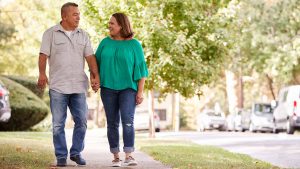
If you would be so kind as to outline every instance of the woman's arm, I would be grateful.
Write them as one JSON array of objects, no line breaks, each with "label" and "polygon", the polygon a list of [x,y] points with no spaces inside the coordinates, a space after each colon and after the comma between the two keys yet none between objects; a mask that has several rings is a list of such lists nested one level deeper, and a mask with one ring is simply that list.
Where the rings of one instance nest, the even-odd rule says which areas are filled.
[{"label": "woman's arm", "polygon": [[137,105],[142,103],[143,99],[143,93],[145,81],[146,77],[145,79],[144,77],[140,79],[138,83],[138,89],[136,97],[136,103]]}]

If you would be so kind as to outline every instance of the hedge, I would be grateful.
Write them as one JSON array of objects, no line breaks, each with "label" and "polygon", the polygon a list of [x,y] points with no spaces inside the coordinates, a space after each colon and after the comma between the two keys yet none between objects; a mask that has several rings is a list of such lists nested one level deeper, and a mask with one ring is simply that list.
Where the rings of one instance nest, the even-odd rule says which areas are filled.
[{"label": "hedge", "polygon": [[18,83],[2,76],[0,76],[0,81],[2,81],[5,85],[8,90],[9,90],[10,94],[9,96],[11,109],[12,111],[11,119],[6,123],[0,123],[0,131],[9,131],[22,130],[26,130],[38,123],[46,117],[49,112],[49,109],[45,103],[31,91],[25,87]]},{"label": "hedge", "polygon": [[37,86],[37,79],[33,77],[14,76],[10,75],[9,76],[5,76],[3,77],[9,78],[9,79],[21,84],[22,85],[30,90],[38,96],[38,97],[43,98],[44,94],[44,90],[39,89]]}]

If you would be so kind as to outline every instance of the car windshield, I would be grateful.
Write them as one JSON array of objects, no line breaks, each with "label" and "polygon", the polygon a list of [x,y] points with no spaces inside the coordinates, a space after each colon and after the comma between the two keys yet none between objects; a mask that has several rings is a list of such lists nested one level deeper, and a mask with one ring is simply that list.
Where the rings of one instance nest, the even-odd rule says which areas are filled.
[{"label": "car windshield", "polygon": [[268,114],[272,114],[273,112],[270,104],[255,104],[255,108],[254,110],[255,114],[260,115]]}]

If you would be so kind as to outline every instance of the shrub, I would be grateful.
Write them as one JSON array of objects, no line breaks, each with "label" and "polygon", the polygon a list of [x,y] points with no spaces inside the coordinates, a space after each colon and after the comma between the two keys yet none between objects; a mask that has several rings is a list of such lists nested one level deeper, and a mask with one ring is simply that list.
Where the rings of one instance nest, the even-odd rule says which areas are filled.
[{"label": "shrub", "polygon": [[26,130],[38,123],[46,117],[49,111],[49,110],[46,104],[38,97],[32,92],[31,91],[20,84],[7,78],[3,77],[0,76],[0,81],[2,81],[8,89],[10,92],[9,99],[10,97],[10,102],[12,113],[11,119],[6,123],[0,123],[0,130],[5,131],[10,130],[8,131],[17,130]]},{"label": "shrub", "polygon": [[37,86],[37,79],[36,79],[33,77],[27,77],[15,76],[9,75],[11,76],[5,76],[3,77],[9,78],[9,79],[21,84],[22,85],[30,90],[38,96],[38,97],[43,98],[44,94],[44,90],[39,89]]}]

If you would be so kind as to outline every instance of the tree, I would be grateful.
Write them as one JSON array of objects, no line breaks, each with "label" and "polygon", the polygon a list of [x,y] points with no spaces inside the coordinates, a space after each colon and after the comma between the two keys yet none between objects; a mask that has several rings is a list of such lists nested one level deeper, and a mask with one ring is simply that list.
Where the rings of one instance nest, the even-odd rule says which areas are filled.
[{"label": "tree", "polygon": [[[147,81],[147,88],[159,90],[163,94],[173,92],[178,92],[186,97],[190,97],[196,94],[200,94],[200,88],[203,84],[207,84],[216,77],[219,71],[218,68],[226,53],[226,48],[222,40],[222,34],[218,30],[218,26],[219,18],[214,15],[217,11],[219,5],[215,1],[209,2],[203,2],[187,1],[183,2],[174,0],[172,1],[141,1],[136,0],[126,1],[119,0],[114,2],[106,1],[97,2],[92,0],[84,0],[84,14],[87,19],[87,21],[98,35],[96,41],[103,37],[109,18],[114,12],[121,11],[127,13],[130,17],[136,31],[136,36],[143,44],[149,69],[151,74]],[[183,72],[186,75],[182,76]]]},{"label": "tree", "polygon": [[[15,31],[14,27],[11,25],[9,25],[0,21],[0,49],[3,49],[5,46],[6,41],[8,41],[13,35],[13,34]],[[1,9],[0,12],[1,14]]]},{"label": "tree", "polygon": [[5,22],[8,25],[13,25],[15,31],[12,37],[5,42],[5,49],[1,48],[0,74],[7,74],[28,75],[32,76],[37,74],[37,59],[43,32],[48,28],[59,22],[60,15],[60,7],[59,2],[51,1],[46,1],[30,0],[28,1],[16,0],[7,4],[1,8],[1,22]]},{"label": "tree", "polygon": [[156,90],[160,92],[163,98],[168,93],[179,93],[185,97],[191,97],[196,94],[201,96],[201,86],[209,83],[216,78],[220,70],[220,66],[226,54],[226,47],[223,42],[222,35],[218,28],[219,24],[219,17],[215,15],[219,7],[224,5],[225,1],[184,1],[174,0],[170,1],[156,0],[151,1],[135,0],[124,1],[120,0],[112,2],[105,0],[98,3],[92,0],[85,0],[83,4],[85,5],[84,14],[89,22],[98,34],[103,34],[110,16],[115,12],[124,12],[129,15],[133,23],[136,33],[136,37],[141,41],[144,48],[150,75],[146,83],[147,90]]},{"label": "tree", "polygon": [[[1,19],[0,22],[0,45],[1,57],[2,59],[4,57],[2,55],[3,51],[8,51],[10,49],[6,44],[12,37],[13,39],[13,34],[15,33],[15,29],[14,26],[5,22]],[[2,68],[3,70],[3,68],[5,64],[1,58],[0,64],[0,73]],[[2,11],[0,8],[0,16],[2,16]]]},{"label": "tree", "polygon": [[255,0],[253,1],[247,1],[235,2],[235,5],[232,5],[234,9],[234,13],[232,19],[232,27],[237,29],[231,29],[231,37],[236,43],[234,44],[236,48],[230,51],[236,55],[241,54],[243,69],[251,73],[252,71],[260,72],[263,76],[267,76],[271,81],[274,80],[274,83],[282,84],[290,82],[293,78],[292,74],[296,67],[299,63],[300,53],[299,47],[300,41],[299,31],[300,27],[300,21],[297,17],[300,13],[300,1],[294,0],[288,0],[266,1]]},{"label": "tree", "polygon": [[[234,72],[234,80],[233,84],[241,84],[247,88],[246,94],[250,101],[256,100],[263,95],[268,95],[270,99],[276,99],[277,89],[295,79],[293,83],[297,83],[297,67],[299,64],[299,19],[296,17],[299,13],[299,1],[293,0],[284,1],[282,0],[267,0],[263,1],[259,0],[249,1],[231,1],[227,7],[219,11],[220,15],[223,15],[224,20],[224,31],[226,34],[229,50],[225,68],[227,71]],[[249,81],[248,84],[238,83],[239,79],[246,76],[250,76],[254,81]],[[242,99],[243,93],[235,92],[228,92],[228,95],[234,95],[235,98]],[[239,85],[235,85],[234,91],[238,91]],[[229,103],[233,105],[237,107],[237,103]]]}]

